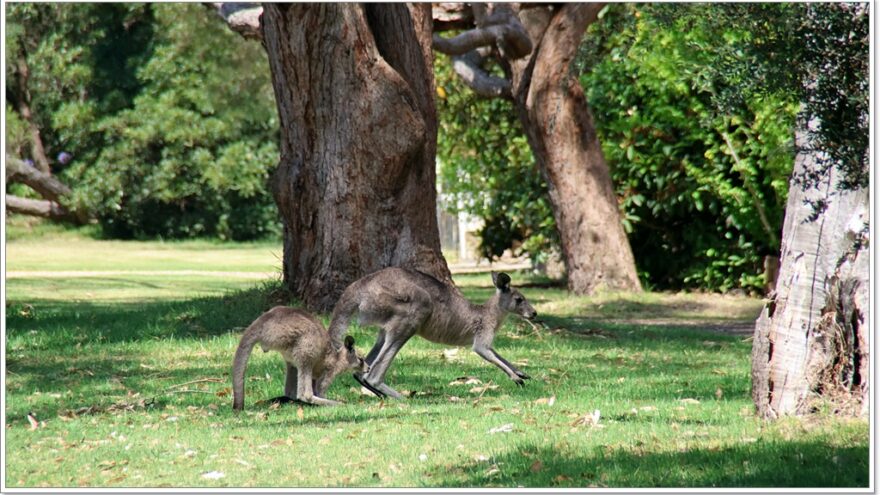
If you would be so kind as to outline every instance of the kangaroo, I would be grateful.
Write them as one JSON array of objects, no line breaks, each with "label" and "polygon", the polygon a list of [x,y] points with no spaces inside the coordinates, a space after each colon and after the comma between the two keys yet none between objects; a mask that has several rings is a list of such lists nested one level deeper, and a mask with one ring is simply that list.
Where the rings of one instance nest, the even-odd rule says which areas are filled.
[{"label": "kangaroo", "polygon": [[287,363],[286,379],[283,396],[272,400],[285,402],[295,399],[301,402],[318,405],[337,405],[342,403],[322,397],[336,375],[346,370],[354,370],[365,374],[370,368],[355,351],[353,338],[347,335],[343,346],[338,349],[332,347],[329,335],[321,322],[308,312],[283,306],[276,306],[260,316],[245,330],[235,354],[233,364],[233,410],[238,411],[244,409],[244,377],[248,360],[254,346],[259,343],[264,352],[278,351]]},{"label": "kangaroo", "polygon": [[339,347],[350,321],[357,312],[360,324],[380,326],[377,341],[365,359],[371,370],[366,375],[354,373],[355,379],[379,396],[403,397],[398,392],[384,383],[386,373],[393,359],[405,343],[416,334],[435,343],[460,346],[469,345],[482,358],[498,367],[520,386],[530,377],[500,356],[492,347],[495,334],[508,313],[517,314],[527,319],[534,319],[538,314],[520,292],[510,287],[510,277],[504,273],[492,273],[493,284],[497,290],[484,305],[472,304],[452,287],[426,274],[413,270],[391,267],[366,276],[352,283],[344,292],[334,309],[330,327],[330,335],[334,346]]}]

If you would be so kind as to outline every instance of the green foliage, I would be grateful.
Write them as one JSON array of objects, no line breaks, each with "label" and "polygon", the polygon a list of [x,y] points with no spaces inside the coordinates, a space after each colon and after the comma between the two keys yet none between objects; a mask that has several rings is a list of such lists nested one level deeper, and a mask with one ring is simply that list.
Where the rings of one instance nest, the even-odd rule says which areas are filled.
[{"label": "green foliage", "polygon": [[445,199],[443,206],[451,212],[465,211],[481,218],[485,224],[479,232],[481,255],[490,259],[500,256],[508,248],[527,254],[534,260],[541,262],[558,243],[558,237],[544,179],[535,166],[532,154],[511,102],[503,99],[477,99],[453,72],[448,57],[439,54],[435,61],[439,121],[438,156],[441,165],[439,176]]},{"label": "green foliage", "polygon": [[[660,287],[696,287],[725,291],[736,288],[758,291],[763,286],[762,265],[764,255],[777,253],[793,153],[791,143],[797,101],[784,92],[745,96],[739,91],[743,70],[737,59],[739,44],[750,42],[750,31],[737,22],[714,30],[678,25],[670,27],[657,22],[650,10],[631,4],[616,4],[608,6],[601,21],[590,27],[579,61],[587,70],[581,78],[593,108],[600,137],[624,211],[624,221],[639,269],[651,283]],[[715,102],[720,92],[738,95],[739,103],[722,107]],[[733,66],[728,78],[722,78],[707,67]]]},{"label": "green foliage", "polygon": [[10,22],[16,29],[15,43],[22,47],[31,75],[28,85],[33,99],[33,110],[50,158],[65,150],[75,157],[67,169],[56,163],[52,165],[74,189],[72,203],[95,214],[107,234],[114,237],[177,237],[212,236],[227,239],[250,239],[280,232],[276,210],[266,184],[269,172],[277,161],[277,120],[265,54],[258,44],[244,42],[203,6],[194,4],[18,4],[9,11]]}]

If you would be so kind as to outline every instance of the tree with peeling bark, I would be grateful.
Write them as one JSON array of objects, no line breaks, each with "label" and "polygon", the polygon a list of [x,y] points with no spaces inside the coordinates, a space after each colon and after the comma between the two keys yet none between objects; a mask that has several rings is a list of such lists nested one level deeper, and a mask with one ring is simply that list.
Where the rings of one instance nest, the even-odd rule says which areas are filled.
[{"label": "tree with peeling bark", "polygon": [[792,38],[801,82],[804,105],[797,140],[798,154],[791,180],[782,238],[781,264],[776,287],[756,323],[752,365],[753,397],[759,415],[766,418],[806,414],[822,408],[841,414],[867,415],[869,410],[870,349],[869,344],[869,290],[870,286],[868,108],[869,82],[869,9],[867,4],[804,4]]},{"label": "tree with peeling bark", "polygon": [[[435,31],[466,30],[450,39],[434,34],[434,49],[452,56],[454,70],[476,94],[485,97],[505,97],[513,100],[539,169],[546,181],[566,267],[569,290],[577,294],[588,294],[599,288],[622,290],[641,290],[632,252],[621,222],[621,215],[584,92],[571,68],[585,30],[597,17],[604,3],[577,3],[558,6],[541,4],[438,4],[434,9]],[[491,63],[499,66],[505,77],[491,74]]]}]

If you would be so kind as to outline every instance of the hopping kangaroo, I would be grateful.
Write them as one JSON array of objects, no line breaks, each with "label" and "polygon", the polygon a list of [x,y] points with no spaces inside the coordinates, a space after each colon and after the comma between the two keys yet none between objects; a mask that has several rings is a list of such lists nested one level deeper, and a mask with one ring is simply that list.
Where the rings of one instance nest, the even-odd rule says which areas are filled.
[{"label": "hopping kangaroo", "polygon": [[371,370],[365,375],[355,373],[355,378],[370,389],[395,398],[402,397],[399,393],[384,383],[386,373],[393,359],[404,344],[416,334],[435,343],[460,346],[470,345],[479,356],[498,367],[520,386],[529,377],[499,355],[492,347],[495,334],[508,312],[530,319],[536,318],[537,313],[520,292],[510,287],[510,277],[503,273],[491,273],[496,292],[484,305],[472,304],[452,287],[426,274],[412,270],[393,267],[381,270],[357,280],[346,289],[334,309],[329,331],[334,345],[338,348],[352,318],[357,312],[360,324],[380,326],[378,340],[365,359]]},{"label": "hopping kangaroo", "polygon": [[308,312],[283,306],[276,306],[260,316],[245,330],[235,354],[233,365],[233,409],[238,411],[244,408],[244,377],[248,359],[254,346],[259,342],[264,352],[278,351],[285,360],[287,367],[284,396],[274,399],[283,401],[294,399],[307,403],[319,405],[336,405],[341,403],[322,397],[337,374],[347,370],[365,373],[369,369],[364,360],[357,355],[354,346],[354,338],[347,336],[343,346],[338,350],[331,346],[330,336],[320,321]]}]

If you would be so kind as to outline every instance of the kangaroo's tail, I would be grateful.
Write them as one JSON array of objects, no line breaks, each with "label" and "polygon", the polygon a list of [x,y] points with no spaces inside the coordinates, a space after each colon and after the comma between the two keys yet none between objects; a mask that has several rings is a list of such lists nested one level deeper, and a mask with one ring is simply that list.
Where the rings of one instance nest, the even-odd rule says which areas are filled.
[{"label": "kangaroo's tail", "polygon": [[262,322],[258,320],[249,326],[245,331],[242,337],[235,354],[233,364],[233,411],[239,411],[244,409],[244,377],[249,357],[255,344],[259,341],[260,333],[255,325]]},{"label": "kangaroo's tail", "polygon": [[334,348],[338,350],[343,347],[343,338],[347,332],[352,317],[359,307],[358,288],[359,284],[355,283],[349,286],[343,293],[333,310],[329,331],[331,342]]}]

